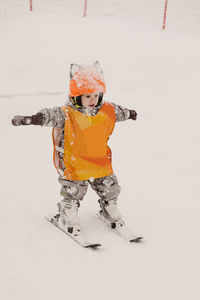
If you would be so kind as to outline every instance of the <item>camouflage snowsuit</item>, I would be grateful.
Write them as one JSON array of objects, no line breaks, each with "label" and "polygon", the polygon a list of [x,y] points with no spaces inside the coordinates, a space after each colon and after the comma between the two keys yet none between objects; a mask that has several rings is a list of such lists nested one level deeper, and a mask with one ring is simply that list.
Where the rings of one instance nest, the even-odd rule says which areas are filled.
[{"label": "camouflage snowsuit", "polygon": [[[77,203],[84,198],[88,188],[89,183],[91,187],[96,192],[102,201],[106,202],[112,200],[116,201],[118,196],[120,192],[120,187],[116,175],[113,174],[108,176],[89,180],[75,181],[67,180],[59,176],[58,180],[61,185],[61,196],[63,196],[66,203],[67,199],[69,202],[75,200]],[[65,115],[64,111],[59,107],[53,107],[55,108],[44,109],[39,112],[43,114],[43,122],[42,126],[46,126],[59,128],[63,128],[63,139],[60,144],[64,147],[64,135]],[[115,110],[116,122],[120,121],[124,121],[128,119],[130,115],[129,110],[113,103],[112,104]],[[82,113],[86,113],[85,109],[83,108],[73,106],[70,99],[65,106],[70,106]],[[95,107],[91,112],[92,116],[96,115],[101,107]]]}]

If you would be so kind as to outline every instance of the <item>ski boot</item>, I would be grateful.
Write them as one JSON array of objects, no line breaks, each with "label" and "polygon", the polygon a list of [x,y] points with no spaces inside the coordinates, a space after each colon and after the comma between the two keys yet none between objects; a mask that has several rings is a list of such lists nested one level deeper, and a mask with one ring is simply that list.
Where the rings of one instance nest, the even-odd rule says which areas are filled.
[{"label": "ski boot", "polygon": [[126,240],[130,242],[139,242],[142,238],[135,235],[125,224],[125,223],[117,206],[117,200],[108,200],[110,201],[99,199],[100,207],[101,209],[99,213],[100,218],[113,230],[120,236]]},{"label": "ski boot", "polygon": [[76,200],[72,200],[64,198],[62,201],[57,204],[58,205],[59,213],[53,217],[57,220],[58,227],[67,233],[75,236],[79,234],[81,230],[80,222],[78,216],[78,209],[80,205],[78,201]]},{"label": "ski boot", "polygon": [[89,242],[87,238],[83,232],[82,232],[78,216],[78,213],[79,201],[75,200],[72,200],[64,198],[59,204],[58,202],[59,213],[52,217],[46,215],[46,219],[64,232],[80,245],[85,248],[90,248],[95,249],[101,246],[101,244],[99,243]]},{"label": "ski boot", "polygon": [[105,200],[99,199],[100,209],[101,207],[100,213],[107,221],[111,228],[114,229],[119,226],[123,226],[124,224],[124,222],[122,218],[121,214],[118,209],[117,205],[117,201],[115,200],[111,200],[107,201]]}]

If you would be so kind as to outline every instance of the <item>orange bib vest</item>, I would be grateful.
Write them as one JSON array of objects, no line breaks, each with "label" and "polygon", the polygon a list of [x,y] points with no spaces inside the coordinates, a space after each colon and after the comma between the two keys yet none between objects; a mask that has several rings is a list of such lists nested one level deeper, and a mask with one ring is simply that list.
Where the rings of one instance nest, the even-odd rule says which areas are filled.
[{"label": "orange bib vest", "polygon": [[[65,113],[64,142],[64,150],[62,162],[58,158],[59,145],[58,145],[61,129],[55,127],[53,131],[54,149],[54,163],[59,173],[67,180],[79,181],[82,180],[88,180],[94,178],[99,178],[113,174],[113,171],[111,163],[111,151],[107,144],[110,135],[111,135],[115,125],[115,110],[112,104],[105,102],[99,111],[95,116],[88,116],[76,110],[69,106],[62,108]],[[63,173],[61,173],[62,164],[64,164]]]}]

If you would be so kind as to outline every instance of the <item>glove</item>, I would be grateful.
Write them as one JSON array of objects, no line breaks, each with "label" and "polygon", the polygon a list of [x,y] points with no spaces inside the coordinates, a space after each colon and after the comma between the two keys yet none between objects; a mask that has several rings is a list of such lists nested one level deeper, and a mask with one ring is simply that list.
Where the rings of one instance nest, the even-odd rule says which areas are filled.
[{"label": "glove", "polygon": [[12,120],[12,124],[15,126],[26,125],[42,125],[44,120],[43,118],[43,114],[42,113],[38,113],[38,114],[30,116],[14,116]]},{"label": "glove", "polygon": [[136,120],[137,118],[137,112],[134,110],[129,110],[130,114],[129,119]]}]

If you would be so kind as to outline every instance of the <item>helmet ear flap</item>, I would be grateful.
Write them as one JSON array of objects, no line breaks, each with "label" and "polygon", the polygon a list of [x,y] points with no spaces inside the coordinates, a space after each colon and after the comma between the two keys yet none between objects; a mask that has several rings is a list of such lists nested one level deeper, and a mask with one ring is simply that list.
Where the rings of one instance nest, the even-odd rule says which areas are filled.
[{"label": "helmet ear flap", "polygon": [[82,107],[81,94],[80,96],[70,97],[72,104],[77,107]]},{"label": "helmet ear flap", "polygon": [[73,105],[75,105],[75,98],[77,97],[70,97],[70,99]]},{"label": "helmet ear flap", "polygon": [[76,99],[76,103],[78,107],[82,107],[82,103],[81,98],[83,96],[79,95],[81,96],[77,96]]}]

